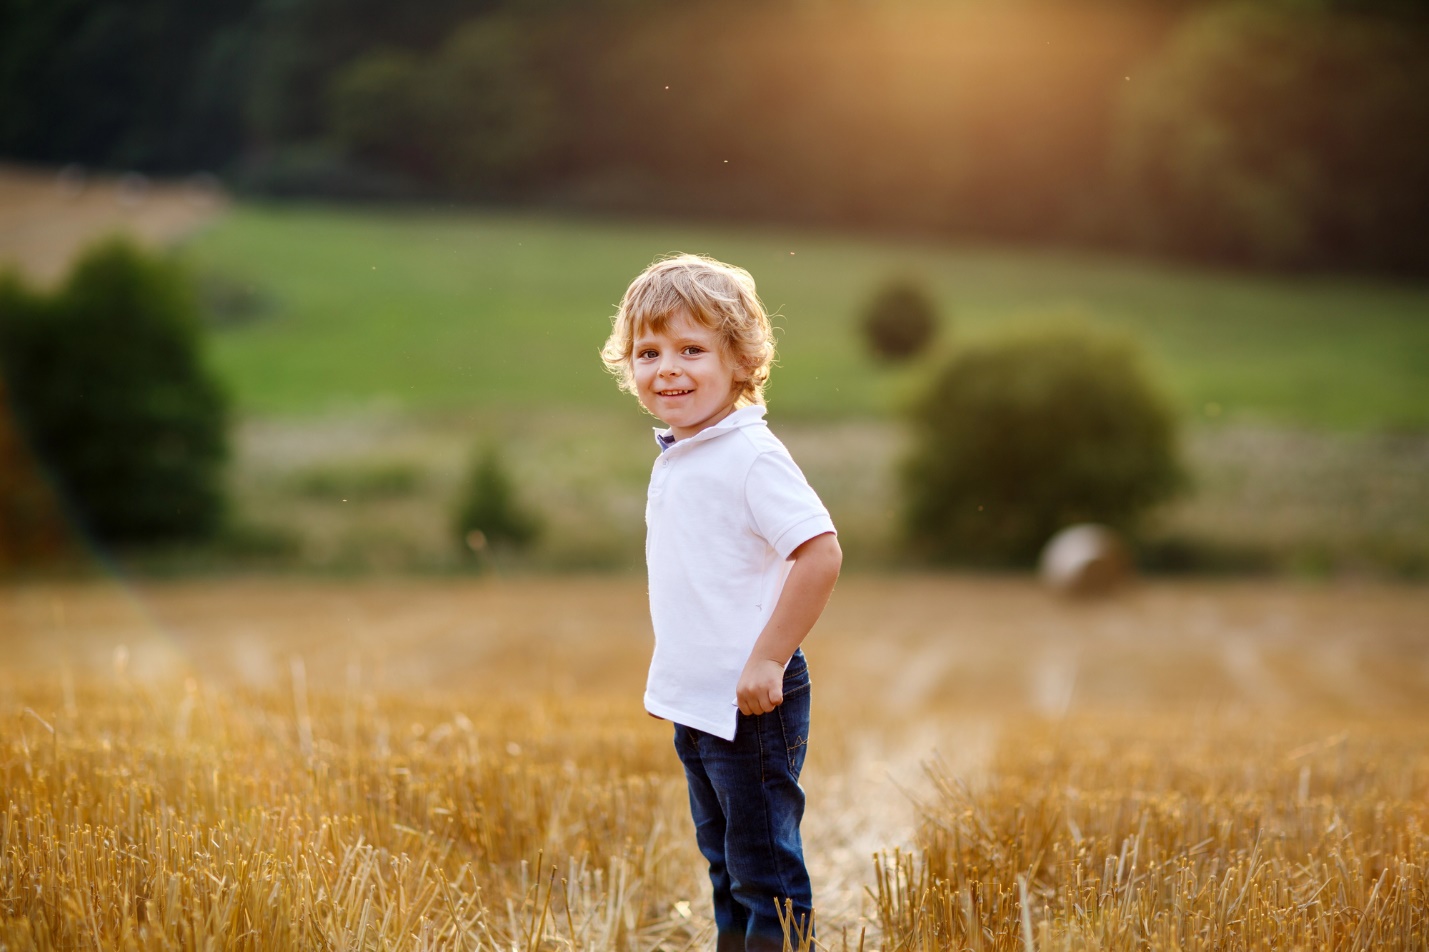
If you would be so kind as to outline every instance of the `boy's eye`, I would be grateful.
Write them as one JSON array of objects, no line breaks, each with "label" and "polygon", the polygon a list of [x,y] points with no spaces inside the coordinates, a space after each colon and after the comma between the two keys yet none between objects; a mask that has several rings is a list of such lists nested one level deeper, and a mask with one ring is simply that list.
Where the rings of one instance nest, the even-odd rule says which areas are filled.
[{"label": "boy's eye", "polygon": [[656,356],[656,351],[648,348],[638,352],[636,356],[640,358],[651,358]]},{"label": "boy's eye", "polygon": [[684,353],[688,355],[698,354],[703,352],[703,348],[697,345],[689,345],[684,348]]}]

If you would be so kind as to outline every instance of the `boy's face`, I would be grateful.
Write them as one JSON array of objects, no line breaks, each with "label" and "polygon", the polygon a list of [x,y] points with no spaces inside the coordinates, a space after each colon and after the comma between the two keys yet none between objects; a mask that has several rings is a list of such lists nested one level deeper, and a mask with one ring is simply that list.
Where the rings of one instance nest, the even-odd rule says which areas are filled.
[{"label": "boy's face", "polygon": [[638,399],[652,415],[669,425],[676,440],[684,439],[718,422],[733,411],[737,394],[736,369],[725,357],[716,334],[682,311],[673,315],[660,333],[646,327],[637,333],[631,356]]}]

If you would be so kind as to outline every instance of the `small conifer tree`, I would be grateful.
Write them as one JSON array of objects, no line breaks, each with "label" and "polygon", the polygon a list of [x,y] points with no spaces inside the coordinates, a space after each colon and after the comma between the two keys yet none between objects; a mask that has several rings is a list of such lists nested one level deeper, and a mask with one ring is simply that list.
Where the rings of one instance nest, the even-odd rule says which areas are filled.
[{"label": "small conifer tree", "polygon": [[494,447],[488,447],[475,459],[458,500],[457,515],[454,526],[458,544],[464,550],[480,555],[491,549],[523,550],[539,536],[540,524],[536,516],[521,503],[501,455]]}]

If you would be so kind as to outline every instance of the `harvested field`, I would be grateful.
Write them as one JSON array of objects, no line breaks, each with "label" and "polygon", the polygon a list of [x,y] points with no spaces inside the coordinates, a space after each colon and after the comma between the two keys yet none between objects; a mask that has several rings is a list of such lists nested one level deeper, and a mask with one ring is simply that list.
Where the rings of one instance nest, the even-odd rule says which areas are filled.
[{"label": "harvested field", "polygon": [[31,280],[47,286],[59,280],[82,250],[94,240],[118,232],[152,245],[164,245],[188,234],[226,209],[228,201],[215,180],[198,177],[181,183],[150,180],[142,176],[88,175],[78,170],[47,170],[0,164],[0,270],[14,266]]},{"label": "harvested field", "polygon": [[[701,947],[712,927],[668,729],[638,706],[649,639],[641,579],[573,577],[351,583],[266,580],[120,585],[39,583],[0,591],[1,673],[0,943],[12,948],[83,947],[640,949]],[[1422,949],[1429,941],[1429,590],[1359,585],[1315,587],[1262,583],[1144,583],[1107,602],[1062,603],[1024,579],[850,576],[808,646],[814,676],[815,732],[804,780],[811,802],[805,829],[824,946],[935,949]]]}]

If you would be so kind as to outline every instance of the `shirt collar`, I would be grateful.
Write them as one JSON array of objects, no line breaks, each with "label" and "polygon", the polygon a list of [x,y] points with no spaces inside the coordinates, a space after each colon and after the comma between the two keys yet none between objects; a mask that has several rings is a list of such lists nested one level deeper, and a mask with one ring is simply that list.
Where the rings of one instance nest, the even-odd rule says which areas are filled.
[{"label": "shirt collar", "polygon": [[[713,438],[738,428],[753,425],[766,425],[762,420],[768,408],[760,404],[752,404],[736,410],[717,423],[678,443],[683,444],[691,443]],[[655,440],[662,454],[678,444],[670,428],[653,428]]]}]

